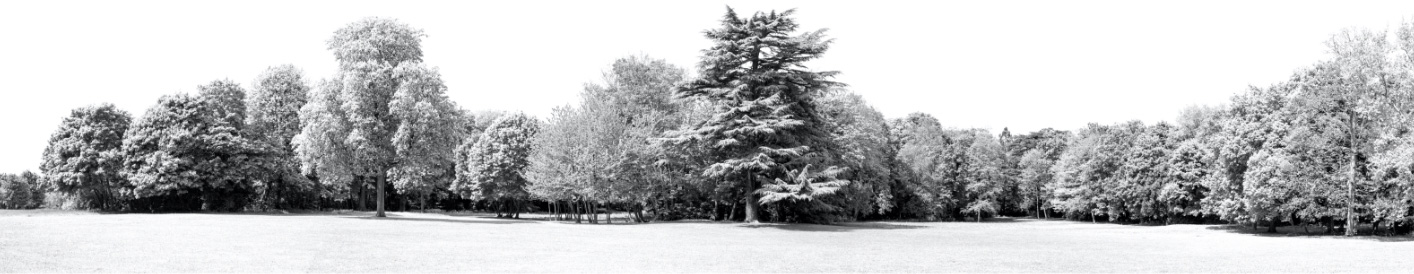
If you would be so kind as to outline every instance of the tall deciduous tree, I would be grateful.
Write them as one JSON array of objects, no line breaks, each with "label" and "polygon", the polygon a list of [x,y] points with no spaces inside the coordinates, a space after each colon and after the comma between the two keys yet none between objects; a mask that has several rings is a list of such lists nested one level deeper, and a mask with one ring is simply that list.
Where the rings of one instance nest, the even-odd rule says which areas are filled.
[{"label": "tall deciduous tree", "polygon": [[352,184],[361,183],[355,181],[355,163],[352,157],[352,150],[345,142],[351,127],[343,109],[339,94],[342,90],[342,80],[325,80],[310,94],[308,103],[301,107],[299,114],[301,126],[300,132],[292,138],[295,155],[301,164],[302,173],[316,177],[321,189],[319,196],[334,197],[352,196]]},{"label": "tall deciduous tree", "polygon": [[821,101],[821,112],[825,117],[829,129],[834,140],[840,147],[838,162],[849,169],[841,177],[852,182],[833,202],[841,204],[850,218],[860,218],[867,215],[883,214],[893,209],[894,200],[891,194],[894,177],[889,164],[898,152],[889,145],[891,137],[890,129],[884,116],[872,107],[859,95],[852,92],[840,90],[831,93]]},{"label": "tall deciduous tree", "polygon": [[74,196],[80,200],[83,207],[109,209],[115,208],[127,187],[127,182],[121,173],[123,165],[122,147],[124,136],[132,120],[131,115],[109,104],[74,109],[69,116],[65,118],[58,128],[51,136],[46,147],[40,169],[46,179],[49,189]]},{"label": "tall deciduous tree", "polygon": [[922,113],[913,113],[902,119],[898,119],[891,123],[898,148],[897,158],[899,163],[896,169],[903,171],[899,178],[907,182],[899,187],[909,196],[908,207],[903,209],[914,215],[928,219],[949,218],[955,199],[953,188],[948,184],[950,177],[944,171],[949,161],[950,154],[948,150],[951,141],[947,136],[938,120],[930,115]]},{"label": "tall deciduous tree", "polygon": [[1400,87],[1400,77],[1408,74],[1398,72],[1396,67],[1392,65],[1390,57],[1396,48],[1389,44],[1386,33],[1363,29],[1346,29],[1332,37],[1326,44],[1335,57],[1333,61],[1339,81],[1313,91],[1333,97],[1333,103],[1344,104],[1346,146],[1348,161],[1346,180],[1346,207],[1345,211],[1346,227],[1345,235],[1353,236],[1358,219],[1356,210],[1360,198],[1356,196],[1356,186],[1368,180],[1367,175],[1359,173],[1363,167],[1359,158],[1372,156],[1372,142],[1388,124],[1407,111],[1399,106],[1408,106],[1409,89]]},{"label": "tall deciduous tree", "polygon": [[799,26],[791,16],[795,11],[757,13],[745,19],[729,8],[719,28],[705,31],[706,36],[715,44],[705,51],[699,66],[700,76],[674,88],[678,96],[702,98],[717,105],[716,115],[691,129],[679,132],[675,138],[676,143],[703,142],[719,152],[720,158],[702,173],[714,180],[742,186],[746,191],[746,222],[759,222],[761,215],[758,194],[765,184],[785,184],[771,189],[793,189],[802,191],[786,197],[795,200],[833,192],[837,180],[822,180],[813,187],[794,180],[810,176],[790,176],[794,173],[802,173],[810,161],[811,154],[830,146],[831,141],[816,110],[815,98],[828,89],[842,84],[828,80],[838,72],[828,71],[820,72],[808,70],[803,63],[820,57],[829,47],[831,40],[825,39],[823,30],[794,35]]},{"label": "tall deciduous tree", "polygon": [[[302,193],[308,193],[312,189],[311,182],[299,173],[299,162],[294,156],[293,138],[301,129],[299,111],[308,101],[309,88],[300,70],[291,65],[281,65],[268,68],[254,80],[253,87],[245,103],[246,115],[246,136],[251,139],[269,144],[275,148],[278,155],[272,159],[276,168],[271,180],[258,181],[259,202],[265,207],[291,207],[300,202],[310,202],[307,197],[295,197]],[[294,201],[302,198],[307,200],[301,201]]]},{"label": "tall deciduous tree", "polygon": [[328,42],[328,47],[334,54],[339,64],[339,78],[342,82],[342,89],[339,93],[339,99],[349,127],[348,135],[343,141],[353,159],[353,175],[371,178],[377,182],[376,217],[384,217],[386,184],[389,170],[396,164],[396,151],[391,140],[399,127],[397,117],[389,112],[395,92],[404,81],[394,73],[401,66],[422,61],[421,38],[425,36],[422,31],[390,19],[365,18],[338,30]]},{"label": "tall deciduous tree", "polygon": [[402,193],[419,198],[419,204],[425,207],[427,197],[439,189],[446,188],[455,176],[455,164],[454,150],[463,134],[461,114],[454,103],[446,97],[446,89],[437,70],[417,65],[404,64],[395,71],[402,82],[394,95],[389,111],[399,123],[392,139],[396,159],[389,175],[394,186]]}]

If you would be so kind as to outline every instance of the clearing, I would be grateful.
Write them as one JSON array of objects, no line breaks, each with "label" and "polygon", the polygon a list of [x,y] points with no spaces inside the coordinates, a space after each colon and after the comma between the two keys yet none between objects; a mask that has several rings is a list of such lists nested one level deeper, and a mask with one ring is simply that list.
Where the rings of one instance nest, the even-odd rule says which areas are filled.
[{"label": "clearing", "polygon": [[696,222],[596,225],[492,218],[482,215],[454,215],[393,212],[388,219],[371,219],[368,212],[303,214],[98,214],[85,212],[0,210],[0,272],[545,272],[1405,272],[1414,271],[1414,239],[1407,237],[1362,237],[1270,235],[1245,233],[1245,229],[1211,225],[1134,226],[1065,221],[999,218],[989,222],[870,222],[835,225],[799,225]]}]

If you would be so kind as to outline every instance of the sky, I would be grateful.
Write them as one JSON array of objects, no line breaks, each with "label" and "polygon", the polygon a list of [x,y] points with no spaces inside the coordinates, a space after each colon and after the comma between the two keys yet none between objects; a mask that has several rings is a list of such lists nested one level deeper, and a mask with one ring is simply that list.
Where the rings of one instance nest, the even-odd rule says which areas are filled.
[{"label": "sky", "polygon": [[338,27],[368,16],[393,18],[426,32],[423,45],[425,63],[439,68],[452,99],[465,109],[519,111],[546,118],[553,107],[574,103],[584,84],[598,82],[614,59],[645,54],[694,71],[702,50],[712,45],[701,32],[717,26],[728,5],[743,14],[795,8],[802,31],[824,28],[835,43],[822,58],[808,64],[812,69],[841,71],[837,78],[889,118],[916,112],[931,113],[946,126],[1023,133],[1045,128],[1076,129],[1093,122],[1106,124],[1138,119],[1148,123],[1172,120],[1185,106],[1221,104],[1250,85],[1264,86],[1286,79],[1293,71],[1327,57],[1323,41],[1345,27],[1389,29],[1414,16],[1414,1],[643,1],[0,1],[0,120],[0,172],[37,171],[47,139],[72,109],[108,102],[139,117],[163,95],[195,91],[198,85],[225,78],[249,88],[256,75],[272,65],[294,64],[312,81],[334,75],[336,63],[325,42]]}]

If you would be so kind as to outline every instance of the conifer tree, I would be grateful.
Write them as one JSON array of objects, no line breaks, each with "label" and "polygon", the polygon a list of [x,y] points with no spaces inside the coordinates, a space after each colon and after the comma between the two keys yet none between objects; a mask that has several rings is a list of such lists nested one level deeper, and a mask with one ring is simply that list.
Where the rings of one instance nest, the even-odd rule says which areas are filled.
[{"label": "conifer tree", "polygon": [[829,80],[839,72],[832,71],[814,72],[804,66],[805,62],[818,58],[828,49],[831,41],[825,38],[823,29],[797,35],[793,34],[799,26],[791,16],[795,11],[761,13],[743,18],[729,7],[720,28],[705,31],[705,36],[715,44],[705,51],[699,66],[700,76],[676,87],[674,92],[680,97],[698,97],[715,104],[717,108],[712,118],[677,134],[673,139],[676,143],[704,142],[716,150],[716,161],[702,173],[711,179],[742,186],[747,192],[745,222],[761,221],[760,205],[757,192],[766,184],[788,184],[771,188],[795,190],[796,194],[784,195],[793,200],[834,192],[840,182],[832,179],[818,181],[818,187],[793,186],[811,182],[797,182],[797,178],[811,178],[792,174],[806,172],[805,166],[811,162],[811,156],[829,145],[830,139],[816,110],[815,98],[830,88],[843,85]]}]

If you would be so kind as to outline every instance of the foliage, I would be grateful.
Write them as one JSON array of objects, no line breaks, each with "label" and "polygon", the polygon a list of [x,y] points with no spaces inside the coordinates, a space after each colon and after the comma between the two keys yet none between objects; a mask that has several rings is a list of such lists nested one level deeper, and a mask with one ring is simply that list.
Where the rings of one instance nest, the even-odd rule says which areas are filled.
[{"label": "foliage", "polygon": [[[800,169],[831,145],[828,133],[823,131],[822,120],[817,111],[816,97],[829,88],[841,85],[828,80],[838,73],[809,71],[803,64],[819,57],[829,48],[830,40],[825,39],[823,30],[792,35],[799,26],[791,16],[795,11],[759,13],[743,19],[729,8],[720,28],[708,30],[704,34],[715,44],[704,52],[699,68],[701,75],[675,88],[677,96],[701,98],[713,103],[717,108],[712,118],[688,130],[678,132],[674,138],[677,143],[706,143],[719,153],[715,163],[703,171],[704,176],[746,188],[747,193],[756,193],[764,184],[790,183],[788,172]],[[754,194],[747,194],[746,222],[759,222],[758,201]],[[829,185],[818,185],[814,189],[829,188]],[[778,186],[771,189],[784,189],[788,186]]]},{"label": "foliage", "polygon": [[238,108],[221,104],[243,104],[230,98],[243,98],[244,91],[223,81],[201,86],[199,96],[180,94],[165,96],[128,130],[123,144],[124,172],[133,187],[133,198],[140,199],[132,204],[133,209],[150,210],[239,210],[245,206],[254,189],[255,180],[269,180],[276,150],[267,144],[245,138],[241,133],[243,117],[232,117]]},{"label": "foliage", "polygon": [[403,81],[394,95],[389,110],[399,125],[392,138],[395,155],[394,165],[389,173],[392,183],[400,192],[424,200],[438,190],[446,188],[455,176],[453,151],[464,134],[460,110],[445,96],[446,89],[437,70],[415,65],[399,67],[395,74]]},{"label": "foliage", "polygon": [[882,114],[867,104],[863,97],[851,92],[840,90],[828,94],[821,100],[819,109],[825,121],[825,125],[839,148],[838,164],[845,167],[845,171],[839,177],[854,183],[847,185],[834,196],[823,198],[829,203],[836,204],[853,218],[884,214],[894,208],[891,188],[895,180],[890,164],[897,152],[889,143],[892,136],[886,120]]},{"label": "foliage", "polygon": [[464,197],[471,199],[499,201],[515,201],[529,198],[529,194],[526,190],[527,181],[523,174],[524,169],[530,164],[529,159],[533,139],[540,129],[539,122],[521,113],[514,113],[500,118],[482,133],[475,144],[465,148],[467,157],[466,162],[456,164],[463,165],[465,172],[457,173],[451,188]]},{"label": "foliage", "polygon": [[121,173],[124,161],[121,150],[125,133],[128,129],[132,119],[128,113],[118,109],[111,103],[74,109],[63,121],[51,136],[45,149],[40,167],[45,179],[45,188],[75,197],[81,201],[80,206],[84,208],[116,209],[128,186],[126,179]]},{"label": "foliage", "polygon": [[39,178],[33,173],[29,171],[25,171],[20,174],[0,174],[0,208],[9,209],[30,209],[40,207],[44,197],[43,187],[40,184]]},{"label": "foliage", "polygon": [[277,152],[271,164],[275,166],[269,180],[258,180],[255,186],[258,197],[256,203],[263,208],[287,208],[308,207],[318,195],[314,190],[313,182],[299,173],[299,161],[295,157],[293,138],[301,129],[299,111],[308,101],[309,88],[304,81],[302,72],[291,65],[281,65],[268,68],[255,79],[252,89],[245,103],[246,117],[245,135],[250,139],[263,142],[275,148]]}]

